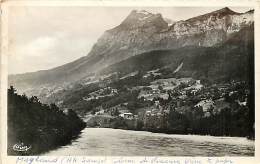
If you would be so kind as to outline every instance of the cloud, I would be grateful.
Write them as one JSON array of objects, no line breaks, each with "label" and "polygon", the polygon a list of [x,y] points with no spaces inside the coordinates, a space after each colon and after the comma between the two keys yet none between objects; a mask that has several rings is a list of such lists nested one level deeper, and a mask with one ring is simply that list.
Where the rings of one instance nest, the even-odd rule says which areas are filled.
[{"label": "cloud", "polygon": [[18,73],[31,72],[39,70],[44,70],[53,68],[64,64],[72,61],[85,55],[86,55],[93,43],[92,38],[90,42],[90,40],[84,36],[79,37],[79,36],[75,37],[71,36],[74,34],[69,35],[68,33],[57,32],[59,33],[54,33],[50,36],[42,36],[23,43],[22,41],[16,42],[14,41],[10,43],[9,48],[9,60],[8,65],[9,63],[8,70],[9,74],[14,74]]},{"label": "cloud", "polygon": [[[53,48],[55,48],[57,41],[57,39],[52,37],[46,36],[35,39],[24,45],[23,44],[13,48],[11,51],[14,55],[15,54],[17,58],[19,56],[24,58],[25,57],[39,56],[43,55],[46,51],[48,51]],[[11,54],[12,56],[12,53]]]},{"label": "cloud", "polygon": [[39,69],[43,69],[47,67],[45,66],[48,65],[47,61],[49,57],[45,54],[50,54],[54,50],[58,43],[58,41],[57,37],[43,36],[31,40],[28,42],[21,42],[17,43],[13,42],[9,45],[9,59],[8,57],[9,63],[8,61],[9,67],[9,73],[18,73],[35,71]]}]

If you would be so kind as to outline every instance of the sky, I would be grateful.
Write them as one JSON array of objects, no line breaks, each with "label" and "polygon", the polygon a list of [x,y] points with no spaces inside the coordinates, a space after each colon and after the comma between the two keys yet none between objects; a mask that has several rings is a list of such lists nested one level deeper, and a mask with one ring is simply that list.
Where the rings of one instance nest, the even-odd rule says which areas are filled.
[{"label": "sky", "polygon": [[[207,13],[221,8],[223,7],[161,7],[99,7],[91,7],[75,6],[71,7],[43,6],[13,6],[9,8],[8,23],[8,39],[9,43],[8,50],[8,74],[15,74],[50,69],[73,61],[83,56],[86,56],[99,37],[107,30],[119,25],[129,14],[133,10],[145,10],[152,13],[161,13],[163,17],[174,20],[175,21],[188,19],[192,17]],[[251,8],[231,7],[229,8],[237,12],[246,12]]]}]

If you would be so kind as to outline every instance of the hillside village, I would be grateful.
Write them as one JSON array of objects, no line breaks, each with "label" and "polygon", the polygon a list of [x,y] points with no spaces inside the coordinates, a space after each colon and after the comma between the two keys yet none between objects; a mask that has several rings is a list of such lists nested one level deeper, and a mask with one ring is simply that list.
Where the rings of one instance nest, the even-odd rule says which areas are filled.
[{"label": "hillside village", "polygon": [[[135,95],[134,102],[129,99],[122,100],[108,105],[109,104],[102,103],[94,108],[88,115],[87,127],[107,127],[140,130],[145,130],[157,132],[178,133],[196,133],[191,126],[192,121],[196,121],[208,120],[219,116],[223,113],[228,112],[232,115],[238,114],[241,110],[248,111],[248,102],[249,90],[247,84],[242,81],[231,81],[230,83],[214,84],[202,83],[201,80],[197,80],[192,78],[161,78],[162,73],[158,73],[160,69],[156,69],[142,74],[134,72],[129,74],[123,78],[119,78],[119,76],[100,78],[109,82],[105,88],[90,93],[82,100],[86,101],[90,101],[93,99],[112,98],[119,97],[122,93],[122,89],[113,88],[113,83],[120,82],[121,84],[123,79],[130,81],[133,79],[149,79],[150,83],[146,81],[146,85],[136,85],[131,87],[127,86],[123,92],[128,92],[133,95]],[[227,131],[226,131],[224,135],[234,135]],[[100,81],[100,85],[104,82]],[[155,71],[158,71],[155,76]]]}]

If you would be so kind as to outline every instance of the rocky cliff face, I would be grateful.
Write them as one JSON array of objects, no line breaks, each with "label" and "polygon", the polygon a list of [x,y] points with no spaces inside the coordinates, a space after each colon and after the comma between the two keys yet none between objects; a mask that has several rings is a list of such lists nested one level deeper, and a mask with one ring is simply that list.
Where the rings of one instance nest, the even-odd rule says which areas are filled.
[{"label": "rocky cliff face", "polygon": [[144,11],[139,11],[134,10],[130,14],[120,25],[112,29],[105,32],[93,47],[91,51],[88,55],[90,57],[98,55],[103,57],[106,62],[106,66],[111,64],[122,60],[134,55],[144,52],[148,50],[156,49],[154,42],[155,41],[154,34],[159,33],[168,28],[168,23],[166,23],[160,14],[154,14]]},{"label": "rocky cliff face", "polygon": [[163,49],[173,49],[188,46],[204,46],[209,47],[226,41],[232,33],[237,32],[244,27],[253,24],[253,12],[237,13],[228,8],[224,8],[219,10],[183,21],[176,22],[169,26],[160,14],[154,14],[144,11],[132,11],[128,17],[118,26],[113,29],[106,31],[93,47],[88,56],[90,57],[95,56],[102,56],[103,60],[99,64],[106,62],[104,66],[107,66],[135,55],[152,50]]}]

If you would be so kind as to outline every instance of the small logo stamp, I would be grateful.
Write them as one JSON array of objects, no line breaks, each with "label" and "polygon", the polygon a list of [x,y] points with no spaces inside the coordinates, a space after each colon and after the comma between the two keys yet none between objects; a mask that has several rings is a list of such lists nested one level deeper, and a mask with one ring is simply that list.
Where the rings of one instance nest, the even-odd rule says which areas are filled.
[{"label": "small logo stamp", "polygon": [[28,146],[23,143],[18,143],[13,146],[13,150],[16,151],[22,152],[27,151],[32,148],[30,147],[32,146]]}]

